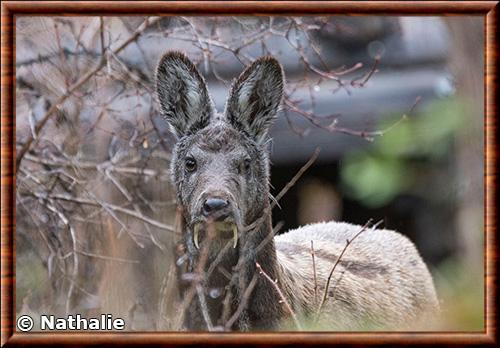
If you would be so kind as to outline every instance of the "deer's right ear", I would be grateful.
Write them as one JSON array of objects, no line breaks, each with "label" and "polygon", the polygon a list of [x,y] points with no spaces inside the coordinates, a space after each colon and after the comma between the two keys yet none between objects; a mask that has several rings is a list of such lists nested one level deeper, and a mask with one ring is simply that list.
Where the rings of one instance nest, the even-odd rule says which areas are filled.
[{"label": "deer's right ear", "polygon": [[205,81],[195,66],[183,53],[172,51],[165,54],[161,59],[158,65],[156,73],[156,87],[163,117],[166,119],[175,135],[179,137],[207,126],[213,113],[214,109],[213,104],[210,98]]}]

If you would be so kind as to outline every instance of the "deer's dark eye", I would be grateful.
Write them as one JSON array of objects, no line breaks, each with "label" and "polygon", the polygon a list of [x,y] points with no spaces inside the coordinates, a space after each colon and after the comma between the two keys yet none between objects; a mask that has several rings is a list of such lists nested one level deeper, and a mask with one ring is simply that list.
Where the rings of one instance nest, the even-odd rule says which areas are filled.
[{"label": "deer's dark eye", "polygon": [[185,163],[185,168],[187,172],[194,172],[196,169],[197,168],[197,164],[194,158],[188,157],[190,158],[186,158]]},{"label": "deer's dark eye", "polygon": [[239,170],[240,174],[247,173],[249,172],[251,164],[251,160],[249,159],[244,159],[240,165]]}]

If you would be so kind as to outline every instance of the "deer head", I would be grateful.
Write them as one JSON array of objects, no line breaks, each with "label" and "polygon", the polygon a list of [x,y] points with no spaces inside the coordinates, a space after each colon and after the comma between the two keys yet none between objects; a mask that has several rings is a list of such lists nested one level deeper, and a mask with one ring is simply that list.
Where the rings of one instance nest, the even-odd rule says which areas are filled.
[{"label": "deer head", "polygon": [[167,52],[160,61],[156,73],[157,91],[162,113],[177,138],[171,165],[171,171],[177,194],[177,198],[184,211],[185,234],[184,238],[189,251],[195,252],[213,229],[211,249],[216,253],[229,242],[235,248],[244,237],[244,227],[260,217],[269,203],[268,196],[269,163],[266,142],[266,135],[279,110],[283,94],[284,80],[281,66],[275,58],[267,57],[258,59],[245,70],[232,84],[224,113],[218,114],[208,92],[206,83],[194,64],[180,52]]}]

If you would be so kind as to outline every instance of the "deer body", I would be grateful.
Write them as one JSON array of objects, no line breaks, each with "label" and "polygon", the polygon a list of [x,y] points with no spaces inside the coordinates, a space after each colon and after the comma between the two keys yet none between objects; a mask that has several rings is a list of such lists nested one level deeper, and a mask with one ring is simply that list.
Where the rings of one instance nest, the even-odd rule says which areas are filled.
[{"label": "deer body", "polygon": [[[291,314],[286,304],[301,318],[316,320],[321,327],[331,329],[406,328],[422,317],[434,313],[438,306],[432,278],[413,244],[405,237],[396,232],[384,230],[368,230],[349,245],[349,249],[339,261],[328,288],[325,293],[327,278],[346,245],[360,230],[361,226],[332,222],[309,225],[273,238],[269,199],[269,165],[266,136],[281,104],[284,82],[282,68],[276,60],[268,57],[259,59],[246,69],[232,85],[224,114],[217,113],[209,96],[205,81],[191,61],[179,52],[168,52],[161,60],[157,69],[157,90],[162,112],[178,139],[172,158],[171,170],[181,211],[182,239],[180,248],[184,262],[179,262],[179,286],[185,308],[184,324],[190,330],[201,330],[221,328],[232,330],[277,330]],[[257,264],[275,283],[263,279],[257,268]],[[314,246],[315,268],[312,261],[311,240]]]},{"label": "deer body", "polygon": [[[438,303],[431,276],[412,242],[399,233],[387,230],[368,230],[357,237],[349,246],[336,268],[327,293],[327,300],[322,311],[322,317],[325,322],[324,327],[355,330],[370,328],[409,329],[438,309]],[[281,270],[282,286],[287,293],[289,301],[297,312],[315,313],[324,293],[326,280],[333,266],[346,244],[346,240],[351,240],[363,227],[345,223],[330,222],[309,225],[286,233],[275,238],[278,260]],[[315,296],[313,271],[310,240],[314,246],[316,275],[318,288]],[[302,291],[295,291],[299,285]],[[316,297],[318,301],[310,301]]]}]

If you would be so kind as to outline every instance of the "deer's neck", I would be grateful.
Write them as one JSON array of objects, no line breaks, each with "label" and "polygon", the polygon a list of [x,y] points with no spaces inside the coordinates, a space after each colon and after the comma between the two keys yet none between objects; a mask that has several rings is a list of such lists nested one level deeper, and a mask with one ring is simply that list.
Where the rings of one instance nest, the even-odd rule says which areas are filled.
[{"label": "deer's neck", "polygon": [[[189,329],[207,330],[206,316],[207,312],[214,327],[223,325],[226,329],[245,330],[274,329],[283,314],[279,296],[273,286],[258,270],[256,264],[258,263],[264,272],[272,279],[280,279],[279,269],[274,241],[270,214],[260,215],[252,230],[242,233],[238,242],[238,248],[230,251],[224,256],[218,259],[208,260],[205,267],[204,291],[205,299],[200,299],[200,295],[194,296],[193,301],[189,309],[186,324]],[[194,263],[189,269],[194,270]],[[185,288],[184,293],[189,290]],[[215,291],[217,296],[213,296]]]},{"label": "deer's neck", "polygon": [[245,242],[240,251],[240,257],[245,260],[241,276],[239,289],[240,293],[240,301],[245,300],[245,290],[254,283],[253,291],[249,297],[248,302],[246,306],[247,310],[242,318],[242,325],[247,319],[251,330],[270,330],[275,329],[278,324],[279,319],[283,316],[283,308],[278,294],[271,283],[261,274],[256,265],[259,264],[262,270],[273,280],[279,280],[281,279],[273,235],[271,216],[270,214],[265,214],[263,221],[254,231],[249,232],[249,237]]}]

